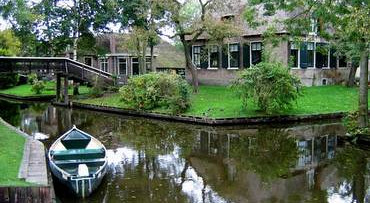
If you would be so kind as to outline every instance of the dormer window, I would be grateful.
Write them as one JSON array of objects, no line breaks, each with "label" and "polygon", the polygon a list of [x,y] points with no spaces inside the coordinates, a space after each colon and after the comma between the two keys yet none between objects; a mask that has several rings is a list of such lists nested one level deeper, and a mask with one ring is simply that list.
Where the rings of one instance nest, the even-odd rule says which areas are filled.
[{"label": "dormer window", "polygon": [[318,24],[318,20],[314,18],[311,18],[310,29],[310,33],[315,34],[317,33],[318,29],[317,30]]},{"label": "dormer window", "polygon": [[221,19],[223,21],[232,21],[236,18],[235,17],[234,15],[224,15],[226,16],[222,16]]}]

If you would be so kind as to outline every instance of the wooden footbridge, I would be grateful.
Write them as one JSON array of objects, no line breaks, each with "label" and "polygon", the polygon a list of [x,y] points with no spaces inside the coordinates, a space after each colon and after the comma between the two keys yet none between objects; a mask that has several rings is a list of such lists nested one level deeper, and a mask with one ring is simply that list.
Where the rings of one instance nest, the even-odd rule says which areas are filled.
[{"label": "wooden footbridge", "polygon": [[34,72],[41,74],[46,74],[55,76],[57,81],[56,90],[56,98],[58,102],[60,100],[61,86],[61,78],[64,77],[64,86],[63,93],[64,103],[67,104],[69,103],[68,94],[68,80],[81,81],[93,83],[98,79],[100,84],[105,86],[113,84],[113,79],[112,74],[93,67],[68,58],[62,57],[6,57],[0,56],[0,73],[9,73],[16,72],[22,74],[28,74]]}]

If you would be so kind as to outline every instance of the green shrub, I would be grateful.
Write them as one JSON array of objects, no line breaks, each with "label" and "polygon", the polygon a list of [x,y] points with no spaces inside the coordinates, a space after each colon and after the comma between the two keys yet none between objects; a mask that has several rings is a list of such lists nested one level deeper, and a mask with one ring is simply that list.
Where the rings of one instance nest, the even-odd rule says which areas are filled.
[{"label": "green shrub", "polygon": [[94,86],[90,89],[89,94],[89,96],[93,98],[97,98],[103,96],[103,92],[102,88],[95,86]]},{"label": "green shrub", "polygon": [[36,93],[34,94],[41,94],[43,90],[44,90],[46,86],[44,81],[40,80],[37,80],[37,79],[33,81],[32,88],[31,90],[34,92]]},{"label": "green shrub", "polygon": [[190,88],[186,81],[179,76],[174,74],[158,73],[150,73],[131,78],[128,80],[128,84],[120,88],[120,93],[123,101],[134,108],[150,110],[158,107],[163,108],[169,109],[174,114],[178,113],[183,112],[190,106]]},{"label": "green shrub", "polygon": [[38,77],[36,73],[33,73],[28,76],[28,81],[27,79],[28,84],[33,85],[34,83],[34,82],[38,81]]},{"label": "green shrub", "polygon": [[259,109],[269,114],[286,110],[291,108],[293,102],[298,98],[299,94],[300,82],[298,78],[290,74],[289,69],[280,63],[262,62],[240,72],[240,73],[237,79],[233,82],[232,87],[239,95],[242,98],[244,106],[247,107],[247,103],[252,100],[256,103]]},{"label": "green shrub", "polygon": [[18,84],[19,80],[19,74],[15,73],[0,73],[0,89],[4,89],[12,87]]}]

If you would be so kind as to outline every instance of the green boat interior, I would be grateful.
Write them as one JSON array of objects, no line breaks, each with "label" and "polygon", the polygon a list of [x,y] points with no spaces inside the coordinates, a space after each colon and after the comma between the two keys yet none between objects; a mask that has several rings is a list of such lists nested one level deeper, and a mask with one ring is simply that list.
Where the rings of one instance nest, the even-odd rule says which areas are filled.
[{"label": "green boat interior", "polygon": [[65,137],[61,139],[62,144],[64,145],[66,149],[84,149],[88,145],[92,138],[76,129],[73,129],[72,131],[68,133]]},{"label": "green boat interior", "polygon": [[95,173],[105,162],[105,149],[97,144],[96,141],[92,140],[90,136],[76,129],[72,129],[67,135],[60,140],[60,142],[56,144],[55,148],[50,153],[52,158],[54,162],[59,168],[72,175],[80,175],[79,170],[85,171],[84,175],[90,175]]}]

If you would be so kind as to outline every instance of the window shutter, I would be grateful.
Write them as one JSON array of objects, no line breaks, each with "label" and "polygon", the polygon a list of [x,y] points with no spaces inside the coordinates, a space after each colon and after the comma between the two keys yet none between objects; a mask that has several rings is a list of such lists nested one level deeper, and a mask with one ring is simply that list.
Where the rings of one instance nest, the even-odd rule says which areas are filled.
[{"label": "window shutter", "polygon": [[228,68],[228,57],[227,52],[228,50],[226,46],[226,49],[224,48],[221,49],[222,55],[222,67],[224,68]]},{"label": "window shutter", "polygon": [[336,68],[337,66],[337,59],[334,55],[334,53],[337,51],[334,49],[330,49],[330,68]]},{"label": "window shutter", "polygon": [[237,45],[238,49],[238,53],[236,57],[238,63],[238,67],[242,66],[241,65],[240,63],[241,59],[240,61],[240,55],[241,47],[239,43]]},{"label": "window shutter", "polygon": [[305,42],[301,44],[300,51],[300,67],[303,68],[307,68],[308,66],[308,57],[307,46],[307,42]]},{"label": "window shutter", "polygon": [[203,68],[208,68],[208,50],[204,47],[206,46],[201,46],[201,52],[200,63],[200,67]]},{"label": "window shutter", "polygon": [[243,45],[243,67],[246,68],[250,67],[250,48],[249,44],[245,43]]}]

